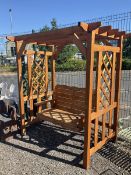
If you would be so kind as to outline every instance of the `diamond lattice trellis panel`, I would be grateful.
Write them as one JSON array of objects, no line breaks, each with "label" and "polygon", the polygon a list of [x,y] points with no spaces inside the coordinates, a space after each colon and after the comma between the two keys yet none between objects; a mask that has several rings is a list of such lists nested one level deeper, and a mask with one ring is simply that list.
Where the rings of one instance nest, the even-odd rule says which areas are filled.
[{"label": "diamond lattice trellis panel", "polygon": [[46,88],[45,69],[46,69],[45,64],[45,60],[44,55],[38,55],[38,54],[34,56],[34,59],[32,65],[32,85],[33,95],[39,95],[45,92],[46,92]]},{"label": "diamond lattice trellis panel", "polygon": [[108,107],[111,103],[110,104],[111,100],[111,89],[112,81],[111,77],[112,69],[112,61],[113,61],[112,57],[112,53],[110,52],[111,53],[107,52],[103,52],[102,57],[101,73],[101,78],[100,76],[101,81],[100,90],[100,109]]}]

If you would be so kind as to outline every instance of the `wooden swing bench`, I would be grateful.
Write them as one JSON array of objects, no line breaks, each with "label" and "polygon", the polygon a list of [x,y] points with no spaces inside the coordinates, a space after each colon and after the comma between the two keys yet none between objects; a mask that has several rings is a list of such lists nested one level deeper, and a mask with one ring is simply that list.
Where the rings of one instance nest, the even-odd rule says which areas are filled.
[{"label": "wooden swing bench", "polygon": [[[50,102],[51,102],[51,108],[49,109],[44,109],[42,112],[38,113],[37,114],[37,120],[42,120],[51,122],[54,124],[60,125],[62,127],[71,130],[75,131],[79,131],[82,130],[83,126],[86,108],[86,89],[84,88],[72,87],[64,85],[57,85],[55,88],[53,95],[53,99],[51,100],[46,100],[42,102],[36,103],[34,105],[38,107],[44,105]],[[93,101],[95,97],[96,96],[94,96]]]}]

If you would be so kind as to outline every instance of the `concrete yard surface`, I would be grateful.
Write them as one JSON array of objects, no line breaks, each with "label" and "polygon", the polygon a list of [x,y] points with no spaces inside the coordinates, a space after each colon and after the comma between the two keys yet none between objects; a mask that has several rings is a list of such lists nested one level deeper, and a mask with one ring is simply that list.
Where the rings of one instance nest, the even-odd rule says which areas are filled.
[{"label": "concrete yard surface", "polygon": [[131,156],[130,143],[126,142],[122,139],[115,143],[110,142],[107,144],[100,150],[92,156],[91,161],[91,168],[89,172],[85,171],[82,167],[82,162],[83,140],[83,134],[74,133],[63,129],[58,126],[45,122],[30,126],[27,131],[27,135],[21,138],[19,134],[16,135],[15,138],[9,140],[9,141],[0,143],[0,175],[38,175],[88,175],[86,174],[95,175],[131,175]]}]

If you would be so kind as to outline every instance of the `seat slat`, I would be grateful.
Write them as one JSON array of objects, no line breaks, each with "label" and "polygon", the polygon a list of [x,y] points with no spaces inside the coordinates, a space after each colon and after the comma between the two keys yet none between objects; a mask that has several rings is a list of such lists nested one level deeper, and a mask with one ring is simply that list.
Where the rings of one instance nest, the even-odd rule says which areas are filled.
[{"label": "seat slat", "polygon": [[83,115],[80,115],[69,112],[63,110],[57,109],[50,109],[50,110],[40,113],[37,114],[37,116],[40,120],[40,118],[45,121],[48,121],[61,126],[67,129],[70,129],[75,131],[79,131],[78,124],[79,126],[79,121]]}]

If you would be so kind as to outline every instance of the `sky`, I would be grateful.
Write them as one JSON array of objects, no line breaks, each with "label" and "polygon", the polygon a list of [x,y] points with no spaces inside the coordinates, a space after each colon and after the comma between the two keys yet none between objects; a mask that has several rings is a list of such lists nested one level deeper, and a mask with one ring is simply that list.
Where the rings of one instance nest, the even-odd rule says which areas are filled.
[{"label": "sky", "polygon": [[37,30],[41,28],[45,25],[50,25],[51,18],[55,18],[57,21],[58,25],[63,25],[94,18],[111,15],[113,14],[117,14],[131,11],[131,0],[77,0],[25,0],[0,0],[0,35],[5,34],[10,34],[11,32],[11,27],[10,20],[9,9],[12,9],[13,32],[14,33],[21,33],[30,31],[33,29]]}]

